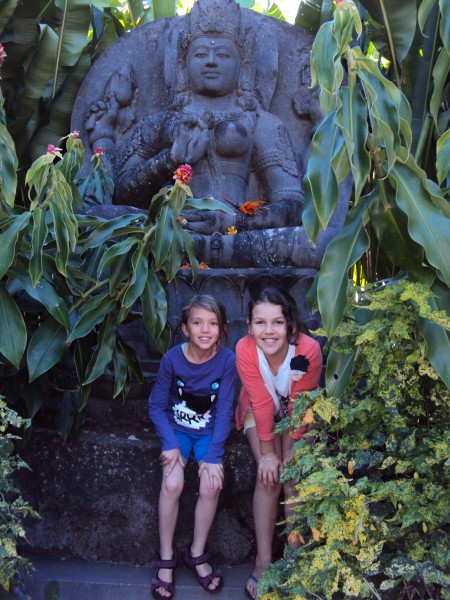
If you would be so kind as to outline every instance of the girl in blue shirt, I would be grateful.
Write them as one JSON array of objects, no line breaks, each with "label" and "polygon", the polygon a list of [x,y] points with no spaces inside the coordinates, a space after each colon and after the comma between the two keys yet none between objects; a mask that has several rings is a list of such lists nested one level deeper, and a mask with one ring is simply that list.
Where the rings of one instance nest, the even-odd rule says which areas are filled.
[{"label": "girl in blue shirt", "polygon": [[171,599],[175,591],[173,570],[176,566],[176,558],[173,541],[179,506],[179,500],[184,484],[184,469],[192,450],[199,466],[199,495],[195,511],[194,531],[192,544],[186,548],[183,556],[185,564],[195,572],[198,582],[207,592],[216,593],[223,587],[223,579],[219,571],[212,566],[205,550],[208,535],[215,515],[224,475],[223,464],[224,446],[230,431],[234,396],[235,370],[235,356],[231,350],[219,344],[227,328],[225,308],[220,301],[209,295],[196,295],[184,308],[181,316],[182,330],[188,341],[170,349],[161,361],[155,384],[149,398],[149,415],[161,440],[161,461],[163,473],[159,502],[159,521],[160,559],[153,563],[156,568],[151,587],[152,594],[155,599]]}]

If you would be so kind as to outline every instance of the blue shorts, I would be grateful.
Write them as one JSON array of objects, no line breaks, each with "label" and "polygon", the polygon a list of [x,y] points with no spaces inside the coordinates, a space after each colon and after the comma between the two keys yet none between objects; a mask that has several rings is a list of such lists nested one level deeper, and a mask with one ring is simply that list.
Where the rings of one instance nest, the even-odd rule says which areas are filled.
[{"label": "blue shorts", "polygon": [[212,434],[206,435],[191,434],[175,430],[174,432],[180,443],[180,453],[187,462],[193,449],[195,457],[198,464],[202,461],[207,451],[212,438]]}]

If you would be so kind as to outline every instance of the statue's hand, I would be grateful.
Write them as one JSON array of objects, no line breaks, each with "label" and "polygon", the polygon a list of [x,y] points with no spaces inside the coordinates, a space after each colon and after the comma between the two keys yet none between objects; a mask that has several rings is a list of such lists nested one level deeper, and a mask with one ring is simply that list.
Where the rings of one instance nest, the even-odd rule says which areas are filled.
[{"label": "statue's hand", "polygon": [[182,213],[182,217],[187,221],[184,226],[190,231],[203,234],[211,234],[215,232],[226,233],[229,228],[235,225],[236,217],[234,214],[227,214],[219,211],[211,210],[187,210]]},{"label": "statue's hand", "polygon": [[88,133],[89,141],[92,146],[101,138],[113,138],[119,114],[119,103],[114,95],[111,96],[99,101],[91,106],[89,116],[86,122],[86,129]]},{"label": "statue's hand", "polygon": [[176,164],[180,164],[187,163],[194,166],[206,153],[210,138],[210,132],[205,122],[200,119],[189,118],[184,120],[179,124],[178,131],[171,150],[171,160]]}]

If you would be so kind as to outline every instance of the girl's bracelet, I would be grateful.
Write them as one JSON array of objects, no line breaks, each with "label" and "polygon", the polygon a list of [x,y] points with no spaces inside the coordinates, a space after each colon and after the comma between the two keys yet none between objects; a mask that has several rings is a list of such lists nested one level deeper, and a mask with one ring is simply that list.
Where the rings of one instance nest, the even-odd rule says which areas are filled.
[{"label": "girl's bracelet", "polygon": [[265,462],[263,461],[271,460],[278,457],[275,455],[270,455],[272,456],[265,457],[261,457],[258,461],[258,463]]}]

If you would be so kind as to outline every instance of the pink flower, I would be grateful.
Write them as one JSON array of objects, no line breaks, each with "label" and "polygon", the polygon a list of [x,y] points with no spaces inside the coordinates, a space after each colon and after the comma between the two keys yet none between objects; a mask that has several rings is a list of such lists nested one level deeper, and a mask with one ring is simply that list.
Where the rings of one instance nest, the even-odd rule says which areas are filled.
[{"label": "pink flower", "polygon": [[7,56],[6,52],[5,52],[3,44],[0,44],[0,67],[3,65],[4,61]]},{"label": "pink flower", "polygon": [[103,156],[104,152],[102,148],[98,147],[95,150],[95,154],[98,156]]},{"label": "pink flower", "polygon": [[78,139],[79,137],[79,131],[75,130],[74,131],[70,133],[70,136],[75,139]]},{"label": "pink flower", "polygon": [[192,177],[192,168],[189,164],[185,164],[180,166],[179,166],[174,173],[173,177],[176,181],[180,181],[182,183],[188,183]]},{"label": "pink flower", "polygon": [[49,144],[48,146],[47,153],[50,154],[54,155],[62,151],[62,149],[53,145],[54,144]]}]

